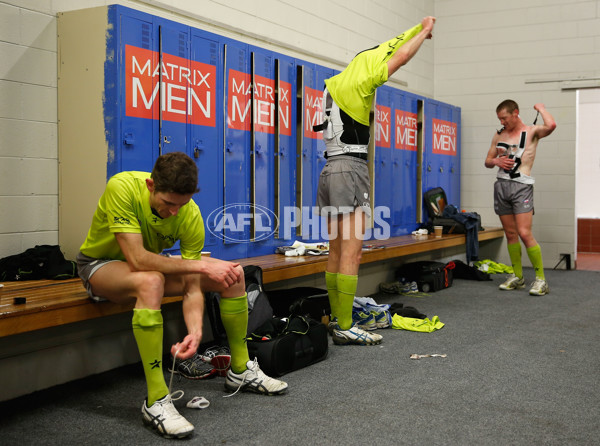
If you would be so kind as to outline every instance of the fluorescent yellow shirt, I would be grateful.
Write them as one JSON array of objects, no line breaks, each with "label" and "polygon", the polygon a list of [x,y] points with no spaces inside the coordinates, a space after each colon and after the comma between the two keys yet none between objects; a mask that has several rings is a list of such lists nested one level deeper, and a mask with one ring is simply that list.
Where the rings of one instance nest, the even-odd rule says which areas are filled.
[{"label": "fluorescent yellow shirt", "polygon": [[203,220],[199,208],[193,200],[181,207],[177,215],[163,219],[153,214],[150,205],[150,193],[147,188],[145,180],[150,177],[150,173],[130,171],[114,175],[108,182],[105,190],[99,201],[87,238],[80,249],[83,254],[92,258],[126,260],[115,237],[114,233],[142,233],[145,249],[158,254],[174,245],[179,239],[182,258],[189,259],[200,259],[205,237]]},{"label": "fluorescent yellow shirt", "polygon": [[332,98],[341,110],[345,112],[356,121],[369,127],[369,117],[376,88],[384,84],[388,79],[388,73],[387,62],[398,49],[422,30],[423,25],[419,24],[396,37],[374,48],[359,53],[342,72],[324,81]]}]

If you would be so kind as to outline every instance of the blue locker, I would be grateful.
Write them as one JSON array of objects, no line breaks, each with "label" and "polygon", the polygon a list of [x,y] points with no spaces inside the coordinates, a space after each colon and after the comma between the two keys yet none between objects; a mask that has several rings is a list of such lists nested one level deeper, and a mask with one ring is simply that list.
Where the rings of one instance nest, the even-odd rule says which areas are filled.
[{"label": "blue locker", "polygon": [[276,150],[275,154],[276,172],[275,195],[276,199],[274,211],[278,219],[278,229],[275,235],[275,242],[278,246],[295,240],[295,227],[290,218],[296,207],[296,132],[297,112],[296,105],[297,77],[295,60],[280,54],[276,54],[276,76],[277,106],[278,112],[276,118]]},{"label": "blue locker", "polygon": [[460,108],[434,100],[425,100],[425,120],[426,124],[424,160],[423,165],[423,192],[435,187],[442,187],[447,195],[448,202],[460,208]]},{"label": "blue locker", "polygon": [[223,96],[223,70],[217,67],[223,67],[221,45],[215,36],[192,28],[191,45],[191,83],[195,86],[195,90],[190,94],[189,103],[190,116],[189,137],[190,155],[196,162],[199,172],[199,193],[194,196],[194,200],[199,206],[204,218],[205,230],[205,251],[210,251],[214,257],[221,257],[221,247],[223,243],[216,230],[218,219],[208,217],[218,214],[223,205],[223,140],[223,112],[219,113],[217,104]]},{"label": "blue locker", "polygon": [[234,41],[227,41],[224,50],[225,84],[224,157],[224,201],[222,230],[224,239],[222,250],[224,258],[229,259],[248,257],[247,251],[248,243],[251,239],[251,227],[253,215],[250,206],[250,181],[251,113],[251,89],[250,56],[248,46]]},{"label": "blue locker", "polygon": [[416,229],[417,225],[416,219],[417,203],[417,137],[418,133],[417,118],[419,97],[400,90],[394,89],[393,98],[393,105],[394,111],[393,115],[394,139],[392,155],[392,187],[393,191],[392,200],[392,236],[405,235]]},{"label": "blue locker", "polygon": [[[222,71],[217,68],[222,64],[217,36],[174,22],[119,6],[108,6],[108,14],[110,34],[107,40],[107,61],[105,65],[105,123],[109,150],[107,178],[123,170],[138,170],[151,171],[155,160],[162,152],[183,151],[195,159],[199,168],[199,193],[193,196],[205,218],[222,205],[222,158],[219,154],[222,146],[222,117],[217,114],[217,96],[222,94]],[[205,249],[219,255],[220,240],[206,227]],[[178,252],[176,245],[170,252]]]},{"label": "blue locker", "polygon": [[254,216],[251,231],[252,244],[249,255],[257,255],[272,254],[274,246],[274,234],[277,225],[276,216],[274,212],[275,206],[275,122],[277,110],[275,102],[275,59],[273,53],[256,47],[250,47],[251,59],[252,102],[251,145],[251,201],[254,205],[252,209]]},{"label": "blue locker", "polygon": [[384,225],[391,230],[393,223],[393,205],[392,198],[396,192],[393,188],[392,175],[392,143],[394,139],[393,114],[393,99],[394,89],[387,86],[378,87],[376,95],[374,132],[375,144],[375,151],[373,171],[373,186],[372,193],[374,197],[374,231],[382,231],[377,228]]}]

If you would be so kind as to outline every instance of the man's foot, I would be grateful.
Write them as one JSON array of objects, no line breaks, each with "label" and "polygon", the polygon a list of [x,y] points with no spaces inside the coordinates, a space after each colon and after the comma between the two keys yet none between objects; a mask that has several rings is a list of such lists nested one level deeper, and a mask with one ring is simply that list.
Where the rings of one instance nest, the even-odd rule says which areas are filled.
[{"label": "man's foot", "polygon": [[355,308],[352,313],[352,321],[353,325],[357,325],[360,329],[365,330],[371,331],[376,329],[377,327],[376,321],[374,315],[371,313],[358,310]]},{"label": "man's foot", "polygon": [[206,350],[202,355],[202,359],[206,362],[212,364],[217,374],[221,376],[225,377],[228,369],[230,368],[231,358],[230,351],[228,347],[223,346],[221,347],[213,347]]},{"label": "man's foot", "polygon": [[288,387],[287,383],[276,379],[271,378],[264,374],[260,368],[256,359],[253,361],[248,361],[246,370],[239,374],[234,373],[232,369],[227,370],[225,385],[226,390],[233,392],[244,391],[267,395],[278,395],[284,393]]},{"label": "man's foot", "polygon": [[196,353],[190,358],[183,360],[176,359],[174,370],[170,364],[168,371],[174,373],[184,376],[189,379],[202,379],[211,378],[217,376],[218,371],[212,364],[205,361],[202,356]]},{"label": "man's foot", "polygon": [[329,335],[332,335],[333,333],[334,328],[338,325],[337,318],[332,318],[328,323],[327,328]]},{"label": "man's foot", "polygon": [[142,408],[142,416],[144,424],[151,427],[166,438],[183,438],[191,435],[194,430],[194,426],[190,423],[182,416],[178,412],[172,402],[171,396],[168,394],[163,398],[155,402],[152,406],[148,407],[145,399]]},{"label": "man's foot", "polygon": [[347,330],[343,330],[337,325],[333,330],[332,337],[334,344],[341,345],[351,344],[364,345],[374,345],[382,342],[382,336],[375,333],[370,333],[359,328],[355,325]]},{"label": "man's foot", "polygon": [[512,273],[507,279],[506,281],[502,283],[499,287],[499,289],[504,290],[508,290],[521,289],[525,287],[525,283],[524,278],[520,278],[516,276]]},{"label": "man's foot", "polygon": [[533,283],[529,291],[529,294],[532,295],[542,296],[549,293],[549,287],[547,283],[544,279],[538,278],[536,278],[536,279]]}]

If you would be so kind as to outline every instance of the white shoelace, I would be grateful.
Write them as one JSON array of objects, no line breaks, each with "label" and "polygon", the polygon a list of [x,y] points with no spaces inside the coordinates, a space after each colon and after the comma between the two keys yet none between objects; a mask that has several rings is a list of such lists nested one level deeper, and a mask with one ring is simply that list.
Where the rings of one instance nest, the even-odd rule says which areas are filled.
[{"label": "white shoelace", "polygon": [[[175,372],[176,364],[175,365],[177,354],[180,353],[178,349],[173,357],[173,363],[171,371],[170,379],[169,384],[169,395],[172,401],[176,401],[180,399],[184,396],[184,391],[182,390],[176,390],[173,394],[172,391],[172,384],[174,372]],[[177,395],[176,397],[174,396]]]}]

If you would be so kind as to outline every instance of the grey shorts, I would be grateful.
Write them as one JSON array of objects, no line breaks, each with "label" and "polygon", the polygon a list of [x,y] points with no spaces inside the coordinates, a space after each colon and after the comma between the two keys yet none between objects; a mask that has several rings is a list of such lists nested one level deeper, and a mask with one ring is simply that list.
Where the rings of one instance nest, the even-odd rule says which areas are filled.
[{"label": "grey shorts", "polygon": [[98,302],[108,300],[105,298],[96,296],[92,291],[89,280],[98,269],[109,263],[118,261],[120,260],[101,259],[97,259],[89,257],[79,252],[76,257],[78,273],[79,277],[81,278],[89,296],[93,300]]},{"label": "grey shorts", "polygon": [[526,213],[534,210],[533,195],[533,184],[525,184],[510,180],[498,179],[494,185],[494,210],[497,215],[506,215]]},{"label": "grey shorts", "polygon": [[371,213],[370,200],[370,181],[367,161],[356,157],[345,155],[340,155],[329,158],[320,175],[317,194],[317,206],[321,215],[330,216],[354,212],[357,207],[361,207],[369,218]]}]

